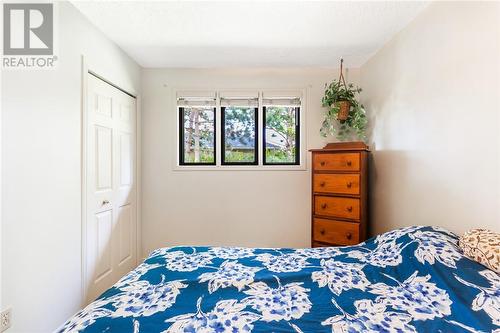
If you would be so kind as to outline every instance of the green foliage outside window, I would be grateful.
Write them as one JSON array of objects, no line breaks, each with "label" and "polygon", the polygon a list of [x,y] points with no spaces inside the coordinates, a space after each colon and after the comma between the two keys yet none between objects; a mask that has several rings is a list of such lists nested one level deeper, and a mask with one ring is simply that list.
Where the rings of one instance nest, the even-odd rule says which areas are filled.
[{"label": "green foliage outside window", "polygon": [[185,108],[183,113],[184,119],[184,163],[215,163],[214,144],[214,108],[191,107],[193,108]]},{"label": "green foliage outside window", "polygon": [[269,134],[266,133],[266,147],[265,151],[266,157],[266,163],[287,164],[295,163],[296,141],[296,112],[298,112],[298,108],[287,106],[271,106],[266,108],[266,117],[265,122],[266,130]]},{"label": "green foliage outside window", "polygon": [[254,152],[252,151],[230,151],[226,150],[226,158],[225,156],[226,161],[239,162],[246,162],[251,163],[249,162],[254,162]]},{"label": "green foliage outside window", "polygon": [[224,117],[224,141],[225,145],[224,150],[224,161],[231,163],[249,163],[256,162],[257,157],[255,155],[255,121],[256,111],[254,107],[228,107],[223,109]]},{"label": "green foliage outside window", "polygon": [[[264,150],[266,164],[292,164],[296,163],[297,117],[298,108],[291,106],[267,106],[264,120],[265,124],[266,146]],[[206,107],[185,107],[182,112],[183,120],[184,149],[183,154],[184,163],[203,164],[215,164],[215,124],[214,120],[215,114],[214,108]],[[256,162],[255,150],[256,120],[255,107],[232,107],[224,109],[224,141],[223,154],[226,162],[247,163]]]}]

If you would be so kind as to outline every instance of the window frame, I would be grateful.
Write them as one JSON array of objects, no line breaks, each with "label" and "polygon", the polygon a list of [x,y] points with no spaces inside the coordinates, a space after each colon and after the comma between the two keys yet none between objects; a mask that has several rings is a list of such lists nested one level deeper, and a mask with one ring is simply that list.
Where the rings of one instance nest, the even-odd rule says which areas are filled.
[{"label": "window frame", "polygon": [[266,109],[270,106],[263,105],[262,108],[262,144],[262,165],[267,166],[301,166],[301,147],[300,143],[301,139],[301,134],[300,130],[301,126],[301,116],[300,118],[301,110],[301,106],[287,106],[294,108],[296,113],[295,118],[295,157],[294,162],[286,163],[272,163],[266,161],[266,136]]},{"label": "window frame", "polygon": [[[176,152],[170,161],[172,171],[177,172],[220,171],[224,172],[235,171],[241,172],[250,171],[307,171],[309,162],[307,155],[307,121],[308,103],[311,86],[283,88],[238,88],[219,86],[202,85],[194,88],[187,86],[170,86],[168,90],[170,95],[170,105],[167,109],[169,123],[171,143],[171,151]],[[238,98],[256,96],[258,100],[258,165],[221,165],[221,141],[218,137],[221,132],[221,99],[226,98]],[[299,153],[300,159],[299,164],[286,164],[282,165],[272,164],[263,165],[263,152],[261,148],[263,140],[263,106],[267,98],[278,99],[299,98],[301,103],[295,106],[300,107],[300,122]],[[196,165],[192,164],[180,165],[180,150],[179,115],[178,108],[183,107],[178,101],[186,98],[197,100],[214,100],[216,109],[215,144],[216,163]]]},{"label": "window frame", "polygon": [[178,160],[179,166],[187,167],[192,166],[217,166],[217,106],[212,107],[214,114],[213,126],[214,130],[213,132],[214,140],[214,149],[213,153],[214,161],[209,163],[197,162],[185,162],[185,150],[184,152],[185,144],[184,136],[185,132],[184,122],[185,124],[184,115],[184,111],[186,107],[182,106],[178,106],[178,119],[179,151]]},{"label": "window frame", "polygon": [[253,109],[254,113],[254,162],[227,162],[225,159],[225,154],[226,150],[225,143],[225,114],[226,106],[220,106],[221,114],[221,119],[220,123],[221,129],[221,165],[226,166],[259,166],[259,147],[258,143],[259,133],[259,107],[244,107],[249,109]]}]

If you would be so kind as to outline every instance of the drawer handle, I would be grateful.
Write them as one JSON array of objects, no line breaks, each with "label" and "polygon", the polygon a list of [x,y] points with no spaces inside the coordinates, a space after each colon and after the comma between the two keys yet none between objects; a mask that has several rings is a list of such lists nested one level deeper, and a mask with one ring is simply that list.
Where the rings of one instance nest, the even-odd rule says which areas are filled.
[{"label": "drawer handle", "polygon": [[347,207],[347,211],[350,212],[354,211],[353,210],[353,208],[354,207],[351,206]]},{"label": "drawer handle", "polygon": [[320,187],[324,187],[326,183],[325,182],[321,182],[320,185]]},{"label": "drawer handle", "polygon": [[352,235],[349,231],[346,235],[346,237],[349,241],[352,237]]},{"label": "drawer handle", "polygon": [[349,182],[346,184],[347,188],[351,188],[352,186],[352,182]]},{"label": "drawer handle", "polygon": [[324,235],[325,234],[325,230],[323,229],[321,229],[320,232],[321,235]]},{"label": "drawer handle", "polygon": [[102,205],[103,206],[104,206],[110,203],[109,200],[103,200]]},{"label": "drawer handle", "polygon": [[325,166],[326,162],[325,161],[321,161],[320,164],[321,166]]},{"label": "drawer handle", "polygon": [[321,208],[324,209],[328,208],[327,207],[327,205],[328,204],[325,203],[321,204]]},{"label": "drawer handle", "polygon": [[346,162],[347,166],[351,166],[352,164],[353,163],[349,160]]}]

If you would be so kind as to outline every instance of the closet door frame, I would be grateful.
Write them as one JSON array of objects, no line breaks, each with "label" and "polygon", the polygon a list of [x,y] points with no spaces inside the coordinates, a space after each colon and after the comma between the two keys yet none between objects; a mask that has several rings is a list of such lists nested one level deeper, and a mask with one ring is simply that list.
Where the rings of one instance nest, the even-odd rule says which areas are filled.
[{"label": "closet door frame", "polygon": [[81,185],[81,287],[81,302],[83,307],[87,302],[87,282],[88,284],[87,249],[88,244],[87,239],[87,185],[88,173],[87,166],[88,156],[87,137],[88,119],[87,115],[88,101],[88,79],[89,73],[93,75],[136,99],[136,168],[135,172],[136,180],[136,258],[136,265],[140,263],[143,259],[142,238],[142,189],[141,169],[142,164],[141,143],[141,96],[136,93],[127,91],[98,73],[91,64],[90,65],[83,54],[81,60],[81,161],[80,165]]}]

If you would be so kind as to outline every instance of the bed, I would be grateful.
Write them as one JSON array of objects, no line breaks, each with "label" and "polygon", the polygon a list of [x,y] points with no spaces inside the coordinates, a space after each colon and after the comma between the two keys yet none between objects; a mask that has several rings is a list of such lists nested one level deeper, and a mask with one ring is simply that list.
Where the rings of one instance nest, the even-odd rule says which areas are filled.
[{"label": "bed", "polygon": [[195,247],[171,247],[157,249],[141,264],[104,293],[95,301],[76,314],[65,323],[59,332],[166,332],[384,332],[500,332],[500,275],[463,256],[457,245],[457,236],[443,229],[432,227],[407,227],[380,235],[356,246],[295,249],[275,248]]}]

